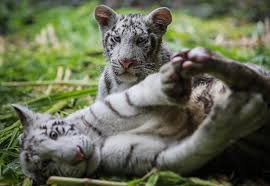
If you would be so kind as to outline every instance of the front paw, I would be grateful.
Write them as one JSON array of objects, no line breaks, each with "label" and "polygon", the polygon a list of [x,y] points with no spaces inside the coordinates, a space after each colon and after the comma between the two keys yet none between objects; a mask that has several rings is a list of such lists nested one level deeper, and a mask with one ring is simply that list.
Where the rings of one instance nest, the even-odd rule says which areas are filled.
[{"label": "front paw", "polygon": [[161,82],[162,90],[170,99],[171,100],[178,103],[182,103],[188,101],[191,93],[192,86],[191,83],[191,78],[184,78],[182,75],[182,70],[183,58],[177,56],[173,58],[172,58],[171,62],[168,63],[162,66],[160,70],[161,76]]}]

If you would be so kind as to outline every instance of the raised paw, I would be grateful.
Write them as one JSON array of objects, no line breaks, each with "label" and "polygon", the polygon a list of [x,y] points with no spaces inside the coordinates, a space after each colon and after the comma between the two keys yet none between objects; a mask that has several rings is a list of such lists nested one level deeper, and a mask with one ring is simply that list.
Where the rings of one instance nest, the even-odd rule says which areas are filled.
[{"label": "raised paw", "polygon": [[262,93],[264,97],[268,100],[270,100],[269,92],[270,88],[269,78],[266,76],[267,72],[257,67],[255,69],[254,65],[249,65],[245,64],[223,57],[216,53],[204,48],[195,48],[193,49],[179,52],[172,57],[175,58],[180,57],[183,59],[182,66],[182,71],[181,73],[183,77],[188,77],[193,76],[199,74],[206,73],[211,75],[222,81],[230,87],[233,91],[246,91],[257,92]]},{"label": "raised paw", "polygon": [[186,61],[190,60],[196,63],[205,63],[211,60],[212,56],[214,53],[209,50],[210,49],[199,47],[192,49],[187,49],[179,52],[172,56],[175,57],[179,56],[181,57]]},{"label": "raised paw", "polygon": [[188,100],[191,93],[192,86],[191,83],[191,78],[184,78],[182,75],[182,64],[184,60],[180,57],[179,56],[174,58],[170,62],[162,66],[161,70],[160,68],[161,77],[162,91],[173,101],[178,103],[182,103],[187,101]]},{"label": "raised paw", "polygon": [[182,51],[175,54],[172,59],[179,57],[183,58],[182,67],[182,73],[184,77],[190,76],[202,73],[206,73],[212,71],[215,67],[215,66],[219,65],[219,62],[224,62],[224,60],[222,57],[206,48],[198,47],[196,48]]}]

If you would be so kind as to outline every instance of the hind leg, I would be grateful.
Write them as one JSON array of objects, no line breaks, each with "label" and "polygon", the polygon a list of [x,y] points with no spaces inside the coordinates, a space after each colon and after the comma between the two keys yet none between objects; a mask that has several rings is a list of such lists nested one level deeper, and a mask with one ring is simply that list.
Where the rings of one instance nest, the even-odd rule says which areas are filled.
[{"label": "hind leg", "polygon": [[183,63],[181,59],[179,61],[182,65],[183,76],[190,76],[201,73],[207,73],[212,75],[226,83],[232,90],[243,91],[250,91],[259,92],[263,94],[266,99],[270,100],[270,78],[266,76],[267,74],[265,70],[259,69],[255,69],[248,65],[222,57],[216,53],[204,48],[195,48],[187,51],[177,53],[173,58],[178,58],[180,57],[184,59]]}]

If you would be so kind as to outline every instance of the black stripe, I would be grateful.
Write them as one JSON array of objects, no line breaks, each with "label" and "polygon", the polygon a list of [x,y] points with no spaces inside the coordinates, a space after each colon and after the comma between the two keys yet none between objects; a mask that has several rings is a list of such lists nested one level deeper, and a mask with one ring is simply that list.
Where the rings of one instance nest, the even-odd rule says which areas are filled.
[{"label": "black stripe", "polygon": [[158,168],[157,165],[157,160],[161,153],[162,153],[168,149],[170,147],[168,146],[165,147],[160,151],[156,153],[153,159],[152,163],[152,167],[154,168]]},{"label": "black stripe", "polygon": [[[100,120],[95,113],[91,107],[89,109],[90,113],[93,117],[96,123],[100,123],[101,121]],[[104,137],[104,136],[103,135],[103,137]]]},{"label": "black stripe", "polygon": [[41,143],[45,141],[45,139],[41,139],[40,141],[39,139],[39,143]]},{"label": "black stripe", "polygon": [[138,144],[134,144],[132,145],[131,145],[128,153],[124,162],[123,166],[124,168],[128,168],[129,163],[132,157],[133,153],[134,150],[137,145]]},{"label": "black stripe", "polygon": [[60,134],[61,136],[61,133],[58,128],[57,126],[55,129],[59,136]]},{"label": "black stripe", "polygon": [[152,167],[155,168],[157,167],[157,160],[158,158],[161,153],[162,152],[164,151],[162,151],[157,153],[156,153],[152,162]]},{"label": "black stripe", "polygon": [[81,117],[81,118],[85,126],[87,126],[91,129],[96,133],[99,135],[97,136],[103,136],[102,132],[97,128],[91,124],[91,123],[86,120],[84,116]]},{"label": "black stripe", "polygon": [[70,131],[70,128],[66,131],[65,136],[67,136],[69,131]]},{"label": "black stripe", "polygon": [[134,106],[132,107],[137,106],[133,103],[132,102],[128,93],[129,92],[125,92],[125,95],[126,101],[129,106]]},{"label": "black stripe", "polygon": [[74,129],[74,124],[71,124],[70,128],[68,129],[64,135],[67,136],[69,131],[73,131]]},{"label": "black stripe", "polygon": [[41,126],[40,129],[47,129],[47,126]]},{"label": "black stripe", "polygon": [[90,106],[89,110],[92,115],[93,116],[95,120],[99,120],[95,113],[94,112]]},{"label": "black stripe", "polygon": [[150,49],[147,54],[148,57],[153,56],[154,52],[155,52],[157,47],[157,43],[155,38],[153,34],[150,34]]},{"label": "black stripe", "polygon": [[134,27],[134,33],[136,34],[140,34],[138,33],[143,34],[145,33],[143,28],[140,28],[142,27],[138,24],[135,24]]},{"label": "black stripe", "polygon": [[155,50],[154,54],[157,55],[157,54],[160,50],[162,41],[162,38],[156,38],[158,39],[154,41],[156,41],[155,45],[156,43]]},{"label": "black stripe", "polygon": [[108,70],[106,69],[104,73],[104,81],[107,93],[108,94],[110,94],[110,91],[112,87],[112,84],[110,78],[108,74]]},{"label": "black stripe", "polygon": [[35,136],[33,136],[29,139],[29,143],[33,143],[32,142],[35,138]]},{"label": "black stripe", "polygon": [[210,113],[211,110],[213,105],[214,105],[213,99],[211,94],[209,94],[210,88],[212,87],[207,86],[205,90],[201,93],[201,95],[197,97],[198,102],[201,102],[204,106],[204,111],[206,114]]},{"label": "black stripe", "polygon": [[66,175],[62,173],[64,172],[59,168],[57,168],[57,170],[60,175],[58,176],[63,176]]},{"label": "black stripe", "polygon": [[113,67],[112,70],[113,71],[115,75],[113,75],[113,77],[115,81],[113,82],[116,82],[117,85],[120,85],[122,82],[118,79],[117,74],[117,73],[114,69]]},{"label": "black stripe", "polygon": [[[55,122],[51,125],[54,126],[59,125],[58,122],[59,121],[53,121]],[[51,126],[51,128],[52,128],[52,127]]]},{"label": "black stripe", "polygon": [[24,156],[26,162],[30,162],[30,157],[28,153],[25,153]]},{"label": "black stripe", "polygon": [[46,130],[42,133],[40,134],[48,135],[47,132],[47,128],[43,128],[43,130]]},{"label": "black stripe", "polygon": [[[189,134],[193,133],[197,126],[196,125],[194,121],[194,118],[192,112],[191,113],[190,109],[186,109],[188,123],[187,127],[188,133]],[[185,137],[184,135],[183,137]]]},{"label": "black stripe", "polygon": [[104,102],[107,107],[115,114],[121,118],[125,117],[126,116],[122,116],[111,104],[110,101],[106,100]]},{"label": "black stripe", "polygon": [[[99,178],[99,174],[100,172],[104,172],[104,170],[106,170],[103,159],[102,158],[97,168],[96,169],[95,173],[97,177],[98,176]],[[99,148],[99,150],[102,154],[103,148],[104,147],[107,140],[107,139],[111,139],[109,138],[108,138],[105,136],[102,141],[100,145],[98,146]]]},{"label": "black stripe", "polygon": [[[89,177],[88,172],[87,170],[89,170],[89,165],[91,164],[87,163],[86,164],[85,172],[83,177],[86,178],[87,178],[88,175]],[[94,154],[95,153],[91,153],[90,157],[87,158],[87,160],[91,160]],[[94,143],[92,147],[93,151],[96,151],[96,146]]]},{"label": "black stripe", "polygon": [[126,17],[124,15],[120,15],[119,21],[121,21]]},{"label": "black stripe", "polygon": [[53,121],[55,122],[51,125],[53,126],[60,125],[64,125],[65,124],[64,121],[58,120],[57,121]]},{"label": "black stripe", "polygon": [[121,35],[123,35],[126,29],[122,29]]},{"label": "black stripe", "polygon": [[63,126],[62,129],[63,134],[65,134],[65,128]]},{"label": "black stripe", "polygon": [[105,136],[102,141],[100,145],[100,152],[102,152],[102,150],[108,138]]},{"label": "black stripe", "polygon": [[105,100],[104,103],[112,112],[120,118],[128,119],[129,118],[133,117],[134,116],[129,116],[123,115],[114,108],[110,102],[111,101]]},{"label": "black stripe", "polygon": [[201,85],[203,85],[211,83],[214,79],[214,78],[210,76],[203,74],[205,75],[198,75],[193,77],[192,80],[192,84],[193,88],[195,88]]},{"label": "black stripe", "polygon": [[104,38],[103,42],[104,44],[104,48],[107,46],[108,38],[112,35],[108,33],[107,34]]},{"label": "black stripe", "polygon": [[76,129],[74,129],[75,125],[73,124],[70,125],[70,130],[72,130],[72,131]]}]

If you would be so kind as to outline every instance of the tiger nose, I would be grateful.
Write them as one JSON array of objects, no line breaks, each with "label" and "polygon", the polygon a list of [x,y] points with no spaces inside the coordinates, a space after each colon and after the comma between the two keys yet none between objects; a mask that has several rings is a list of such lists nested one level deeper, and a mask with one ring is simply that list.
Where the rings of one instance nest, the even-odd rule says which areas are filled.
[{"label": "tiger nose", "polygon": [[123,60],[119,60],[119,62],[124,69],[126,70],[131,66],[136,63],[136,61],[131,59],[121,59]]}]

